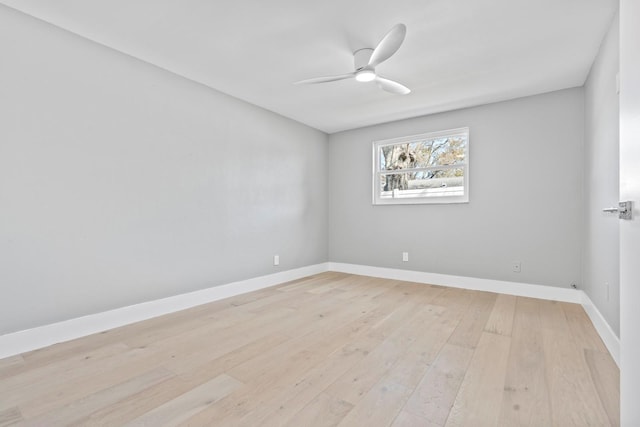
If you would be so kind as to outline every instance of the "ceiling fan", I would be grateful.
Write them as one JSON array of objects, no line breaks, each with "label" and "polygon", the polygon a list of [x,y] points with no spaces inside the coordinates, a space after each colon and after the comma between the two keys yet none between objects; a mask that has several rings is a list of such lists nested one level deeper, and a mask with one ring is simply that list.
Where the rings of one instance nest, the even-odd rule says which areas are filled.
[{"label": "ceiling fan", "polygon": [[309,84],[324,83],[342,80],[352,78],[360,82],[366,82],[375,81],[380,88],[388,92],[404,95],[410,93],[410,89],[399,83],[382,77],[375,73],[375,67],[392,56],[400,47],[404,40],[406,33],[406,26],[400,23],[395,25],[384,37],[378,44],[375,49],[367,48],[360,49],[354,52],[354,57],[355,71],[351,73],[338,75],[318,77],[297,82],[294,84]]}]

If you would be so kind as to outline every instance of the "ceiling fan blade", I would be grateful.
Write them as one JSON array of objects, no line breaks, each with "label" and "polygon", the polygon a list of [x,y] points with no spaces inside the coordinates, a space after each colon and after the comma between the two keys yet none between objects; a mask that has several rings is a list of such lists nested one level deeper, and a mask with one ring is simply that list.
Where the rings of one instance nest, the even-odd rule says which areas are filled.
[{"label": "ceiling fan blade", "polygon": [[410,93],[411,91],[410,89],[399,83],[388,79],[383,78],[378,76],[376,79],[376,82],[380,88],[388,92],[396,94],[404,95]]},{"label": "ceiling fan blade", "polygon": [[404,40],[406,33],[406,26],[400,23],[395,25],[384,37],[379,43],[371,55],[368,66],[375,67],[393,55],[400,47]]},{"label": "ceiling fan blade", "polygon": [[326,76],[308,79],[296,82],[293,84],[311,84],[331,82],[335,81],[342,80],[355,77],[353,72],[348,74],[336,75],[330,76]]}]

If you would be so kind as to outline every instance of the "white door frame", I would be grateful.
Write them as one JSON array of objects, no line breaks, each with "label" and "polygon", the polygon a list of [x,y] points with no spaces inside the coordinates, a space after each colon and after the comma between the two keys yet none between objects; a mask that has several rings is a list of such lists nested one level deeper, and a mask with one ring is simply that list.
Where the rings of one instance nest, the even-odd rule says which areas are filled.
[{"label": "white door frame", "polygon": [[621,375],[621,426],[640,426],[640,263],[640,34],[640,0],[620,0],[620,200],[630,200],[634,203],[632,220],[620,220],[620,301]]}]

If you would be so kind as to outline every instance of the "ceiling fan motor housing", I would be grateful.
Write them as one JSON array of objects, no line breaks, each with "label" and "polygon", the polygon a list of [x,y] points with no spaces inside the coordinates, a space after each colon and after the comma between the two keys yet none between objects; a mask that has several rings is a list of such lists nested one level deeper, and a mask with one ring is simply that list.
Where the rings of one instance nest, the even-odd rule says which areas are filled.
[{"label": "ceiling fan motor housing", "polygon": [[354,61],[355,71],[363,70],[368,64],[374,49],[370,48],[363,48],[354,52]]}]

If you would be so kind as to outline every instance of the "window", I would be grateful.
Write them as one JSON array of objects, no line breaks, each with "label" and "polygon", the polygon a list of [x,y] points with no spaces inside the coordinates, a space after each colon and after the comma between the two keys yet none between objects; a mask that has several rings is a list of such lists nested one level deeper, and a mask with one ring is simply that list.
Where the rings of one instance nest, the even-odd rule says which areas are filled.
[{"label": "window", "polygon": [[469,160],[468,149],[469,145],[468,128],[450,130],[373,142],[373,204],[461,203],[469,202]]}]

